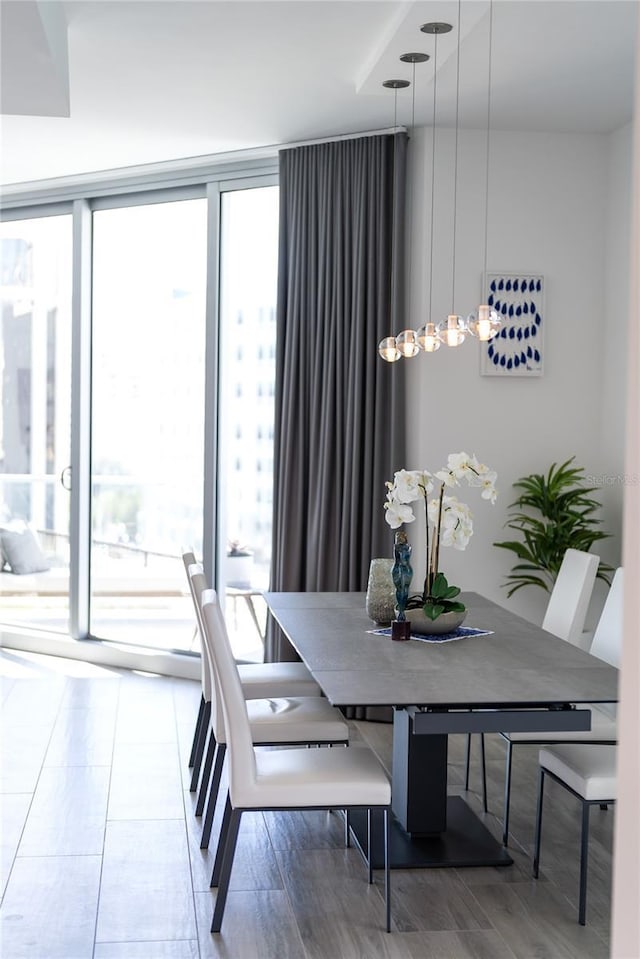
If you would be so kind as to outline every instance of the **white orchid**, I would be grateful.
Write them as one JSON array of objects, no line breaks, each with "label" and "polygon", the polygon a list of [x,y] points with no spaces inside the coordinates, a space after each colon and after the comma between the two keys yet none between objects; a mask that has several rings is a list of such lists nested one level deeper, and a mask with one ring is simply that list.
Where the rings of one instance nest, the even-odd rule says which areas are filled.
[{"label": "white orchid", "polygon": [[392,529],[397,529],[403,524],[415,521],[415,515],[409,505],[389,501],[384,504],[386,512],[385,518],[387,522]]},{"label": "white orchid", "polygon": [[433,484],[431,478],[431,474],[426,471],[414,470],[410,471],[406,470],[399,470],[394,475],[394,483],[388,485],[395,501],[401,503],[407,504],[425,497],[433,488]]},{"label": "white orchid", "polygon": [[452,546],[459,550],[464,550],[467,546],[473,532],[472,514],[468,506],[461,502],[457,498],[444,495],[441,505],[439,499],[432,500],[429,504],[429,519],[433,526],[437,526],[439,509],[441,509],[440,530],[440,544],[444,546]]},{"label": "white orchid", "polygon": [[[445,495],[445,488],[460,486],[463,479],[469,487],[481,488],[481,497],[494,504],[497,497],[496,487],[497,473],[478,461],[475,455],[470,455],[463,451],[448,456],[447,465],[433,474],[427,470],[400,470],[395,473],[393,482],[387,482],[387,500],[384,505],[386,521],[392,529],[397,529],[405,523],[413,522],[416,517],[410,504],[424,499],[425,509],[427,571],[422,599],[426,602],[431,593],[431,588],[438,573],[439,551],[440,545],[462,550],[466,548],[473,533],[473,523],[471,511],[468,506],[453,496]],[[434,490],[434,479],[440,480],[440,494],[430,501],[429,494]],[[429,544],[429,525],[433,526],[431,550]]]}]

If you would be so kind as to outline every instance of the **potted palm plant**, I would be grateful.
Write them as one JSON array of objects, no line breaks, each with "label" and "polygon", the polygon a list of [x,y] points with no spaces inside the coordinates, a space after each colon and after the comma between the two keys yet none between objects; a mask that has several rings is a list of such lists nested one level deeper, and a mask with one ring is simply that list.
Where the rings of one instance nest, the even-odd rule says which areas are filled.
[{"label": "potted palm plant", "polygon": [[[597,528],[601,521],[595,516],[601,504],[590,495],[597,488],[587,486],[583,468],[573,465],[575,456],[560,465],[553,463],[546,475],[534,474],[520,478],[513,487],[522,492],[510,506],[511,514],[505,526],[519,533],[522,538],[493,543],[496,547],[513,552],[518,559],[504,585],[509,597],[522,588],[533,585],[551,593],[567,547],[589,552],[593,544],[611,535]],[[601,561],[597,576],[609,584],[613,567]]]}]

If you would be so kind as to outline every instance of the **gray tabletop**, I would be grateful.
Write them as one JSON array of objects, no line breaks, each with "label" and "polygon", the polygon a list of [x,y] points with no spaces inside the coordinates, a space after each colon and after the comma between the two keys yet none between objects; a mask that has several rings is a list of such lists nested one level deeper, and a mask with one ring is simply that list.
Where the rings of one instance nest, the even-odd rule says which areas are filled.
[{"label": "gray tabletop", "polygon": [[365,614],[364,593],[264,593],[273,615],[329,699],[334,705],[375,705],[455,707],[533,706],[569,702],[616,702],[618,670],[475,593],[464,593],[462,597],[469,611],[464,625],[492,631],[491,635],[474,636],[437,645],[419,641],[397,642],[369,631],[376,628]]}]

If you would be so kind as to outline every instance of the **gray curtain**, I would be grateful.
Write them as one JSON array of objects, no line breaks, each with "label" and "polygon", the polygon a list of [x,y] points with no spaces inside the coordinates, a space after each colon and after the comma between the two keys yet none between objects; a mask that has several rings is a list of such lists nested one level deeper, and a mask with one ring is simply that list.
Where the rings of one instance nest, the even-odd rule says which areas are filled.
[{"label": "gray curtain", "polygon": [[[406,172],[406,133],[357,138],[280,151],[280,218],[274,456],[274,499],[271,591],[358,591],[366,588],[370,559],[392,554],[392,535],[384,519],[385,482],[405,463],[405,402],[402,363],[388,364],[377,355],[378,340],[403,328],[404,203]],[[296,653],[272,621],[268,628],[266,658],[272,661],[294,659]]]}]

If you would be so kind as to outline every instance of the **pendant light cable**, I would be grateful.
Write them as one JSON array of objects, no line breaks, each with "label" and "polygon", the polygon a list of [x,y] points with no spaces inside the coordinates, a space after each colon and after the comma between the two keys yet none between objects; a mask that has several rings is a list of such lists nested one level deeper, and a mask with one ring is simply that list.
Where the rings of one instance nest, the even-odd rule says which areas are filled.
[{"label": "pendant light cable", "polygon": [[396,304],[397,268],[396,257],[397,259],[396,240],[395,215],[397,184],[397,134],[396,130],[397,126],[397,109],[398,87],[394,86],[394,125],[392,159],[392,206],[391,229],[391,302],[392,328],[397,328]]},{"label": "pendant light cable", "polygon": [[[412,64],[412,99],[410,132],[409,139],[415,135],[415,109],[416,87],[415,81],[416,75],[416,64],[425,62],[430,58],[427,54],[419,52],[414,52],[401,55],[400,61]],[[409,175],[409,184],[408,203],[409,207],[408,218],[408,236],[412,238],[413,228],[413,176]],[[413,311],[411,309],[413,299],[412,294],[412,265],[413,257],[411,253],[409,255],[407,280],[409,295],[409,307],[407,319],[408,324]]]},{"label": "pendant light cable", "polygon": [[[391,254],[390,258],[391,268],[390,297],[390,318],[395,321],[396,287],[396,255],[397,245],[395,241],[395,218],[396,202],[397,168],[396,146],[397,142],[397,99],[398,89],[403,89],[409,85],[409,81],[396,79],[383,81],[383,87],[394,89],[394,128],[392,146],[392,200],[390,236],[391,240]],[[386,362],[395,362],[400,358],[401,354],[396,345],[396,337],[392,335],[383,338],[378,345],[378,353]]]},{"label": "pendant light cable", "polygon": [[[413,258],[412,251],[413,245],[412,243],[409,255],[407,282],[409,305],[407,320],[407,326],[411,326],[410,321],[413,310],[411,308],[413,300],[412,291],[412,264]],[[415,82],[416,60],[412,59],[412,101],[411,124],[411,136],[414,136],[415,126]],[[410,173],[409,188],[409,235],[411,238],[413,219],[413,177]]]},{"label": "pendant light cable", "polygon": [[431,218],[430,241],[430,266],[429,271],[430,275],[429,302],[429,322],[431,322],[432,316],[433,270],[434,232],[434,213],[435,191],[435,155],[436,138],[435,134],[436,122],[436,104],[437,82],[438,56],[438,33],[434,32],[434,70],[432,124],[432,167],[431,190]]},{"label": "pendant light cable", "polygon": [[458,169],[459,112],[460,70],[461,19],[461,0],[458,0],[457,64],[456,91],[455,134],[454,161],[453,218],[453,237],[452,260],[452,285],[451,314],[455,313],[455,304],[456,256],[457,201]]},{"label": "pendant light cable", "polygon": [[484,261],[483,284],[486,282],[487,266],[488,236],[489,189],[490,149],[491,94],[492,64],[492,43],[493,21],[493,1],[489,0],[489,21],[488,66],[487,101],[487,125],[486,148],[485,194],[485,226],[484,249]]}]

